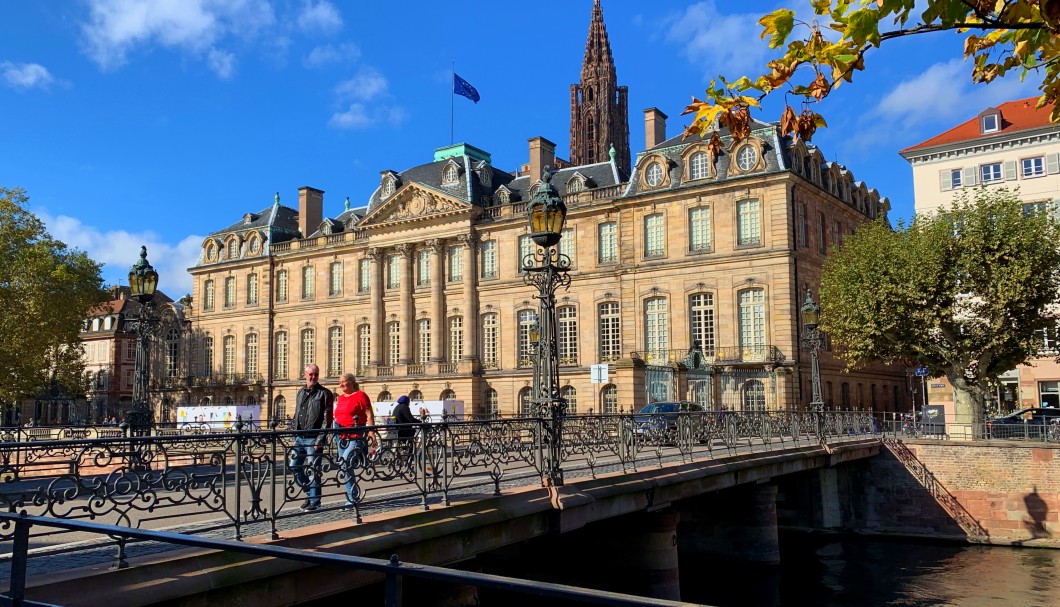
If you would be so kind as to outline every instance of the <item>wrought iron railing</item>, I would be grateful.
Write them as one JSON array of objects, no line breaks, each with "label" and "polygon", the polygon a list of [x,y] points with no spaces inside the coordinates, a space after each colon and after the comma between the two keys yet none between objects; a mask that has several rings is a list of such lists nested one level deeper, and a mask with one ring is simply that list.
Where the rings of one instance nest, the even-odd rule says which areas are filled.
[{"label": "wrought iron railing", "polygon": [[[449,504],[454,490],[501,493],[502,483],[540,484],[547,441],[544,418],[524,417],[476,421],[450,421],[414,425],[415,437],[399,440],[393,426],[377,426],[380,439],[372,451],[351,449],[345,434],[360,434],[364,429],[330,429],[314,432],[280,430],[250,431],[240,422],[228,433],[200,427],[172,427],[180,434],[39,440],[23,429],[0,430],[0,510],[145,528],[174,525],[176,521],[212,519],[193,530],[198,534],[228,528],[236,539],[242,538],[248,525],[260,524],[275,535],[278,521],[303,514],[297,510],[318,482],[323,508],[336,510],[349,503],[352,518],[360,523],[363,508],[407,507],[409,501]],[[763,451],[874,437],[875,419],[867,412],[746,411],[703,411],[655,415],[640,414],[567,416],[562,425],[561,463],[568,478],[596,476],[602,469],[631,471],[668,462],[689,462],[733,454],[741,450]],[[309,442],[317,446],[312,458],[296,457]],[[0,541],[10,539],[10,529],[0,529]]]},{"label": "wrought iron railing", "polygon": [[247,374],[243,373],[227,374],[213,374],[193,376],[188,377],[181,380],[183,385],[193,387],[213,387],[247,385],[262,384],[264,380],[263,376],[259,374]]},{"label": "wrought iron railing", "polygon": [[785,356],[778,347],[766,344],[758,344],[754,345],[725,347],[717,348],[713,363],[720,364],[747,363],[779,363],[785,361]]},{"label": "wrought iron railing", "polygon": [[[630,353],[631,358],[637,360],[641,360],[648,364],[653,365],[689,364],[690,350],[686,349],[665,349],[660,350],[634,351]],[[715,358],[714,353],[712,349],[695,351],[701,356],[701,362],[707,364],[713,363]]]}]

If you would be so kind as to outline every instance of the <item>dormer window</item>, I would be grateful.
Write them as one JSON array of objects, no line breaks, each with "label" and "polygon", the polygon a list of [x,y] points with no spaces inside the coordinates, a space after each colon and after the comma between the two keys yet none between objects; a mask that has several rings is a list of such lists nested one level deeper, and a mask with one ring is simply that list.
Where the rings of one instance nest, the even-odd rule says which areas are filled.
[{"label": "dormer window", "polygon": [[1000,129],[1000,117],[998,113],[989,113],[981,116],[980,119],[981,133],[984,134],[997,133]]},{"label": "dormer window", "polygon": [[482,186],[488,188],[492,186],[492,173],[489,165],[483,162],[477,168],[479,180]]},{"label": "dormer window", "polygon": [[443,169],[442,181],[442,185],[453,185],[459,182],[459,172],[456,163],[450,163]]},{"label": "dormer window", "polygon": [[503,187],[496,192],[496,199],[499,204],[510,204],[510,193],[507,189]]},{"label": "dormer window", "polygon": [[384,198],[388,197],[393,194],[396,188],[395,182],[392,178],[384,178],[382,185],[382,195]]},{"label": "dormer window", "polygon": [[581,176],[576,176],[569,181],[566,188],[567,193],[575,193],[580,192],[585,190],[586,188],[585,180]]},{"label": "dormer window", "polygon": [[229,240],[228,245],[227,257],[230,259],[234,259],[238,258],[239,245],[238,241],[234,238]]}]

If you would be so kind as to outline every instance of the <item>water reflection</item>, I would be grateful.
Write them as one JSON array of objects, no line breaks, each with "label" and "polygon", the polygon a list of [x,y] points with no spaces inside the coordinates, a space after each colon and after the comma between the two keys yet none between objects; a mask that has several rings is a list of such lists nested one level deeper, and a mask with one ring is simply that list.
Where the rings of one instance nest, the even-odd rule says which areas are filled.
[{"label": "water reflection", "polygon": [[[887,606],[920,607],[950,606],[959,607],[1054,607],[1060,604],[1060,551],[1023,548],[964,546],[856,539],[837,541],[796,536],[782,538],[782,565],[774,568],[741,566],[730,563],[681,561],[683,599],[723,607],[769,607],[813,605],[837,607],[866,607]],[[744,584],[731,584],[736,579],[750,580]],[[711,571],[709,576],[696,575],[697,571]]]}]

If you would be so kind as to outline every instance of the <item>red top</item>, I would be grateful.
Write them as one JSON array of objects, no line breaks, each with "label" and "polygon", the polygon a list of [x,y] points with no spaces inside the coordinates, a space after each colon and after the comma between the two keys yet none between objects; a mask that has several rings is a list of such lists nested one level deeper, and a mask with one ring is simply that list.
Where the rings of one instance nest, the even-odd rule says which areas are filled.
[{"label": "red top", "polygon": [[[367,413],[371,407],[371,403],[367,394],[362,389],[350,394],[339,394],[334,408],[334,420],[337,427],[364,427],[367,423]],[[343,434],[344,438],[363,438],[363,432]]]}]

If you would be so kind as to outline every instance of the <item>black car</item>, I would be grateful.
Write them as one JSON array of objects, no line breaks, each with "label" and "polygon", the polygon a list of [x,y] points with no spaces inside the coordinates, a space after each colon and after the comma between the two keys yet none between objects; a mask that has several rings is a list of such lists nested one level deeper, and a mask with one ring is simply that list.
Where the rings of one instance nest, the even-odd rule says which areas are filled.
[{"label": "black car", "polygon": [[1045,439],[1050,430],[1058,427],[1052,424],[1060,424],[1060,408],[1052,407],[1048,408],[1029,408],[987,421],[986,426],[986,433],[989,438],[1028,438],[1038,440]]},{"label": "black car", "polygon": [[677,420],[679,412],[696,411],[701,411],[702,407],[695,403],[685,402],[658,402],[645,405],[633,416],[633,427],[635,433],[645,435],[666,435],[676,429]]}]

